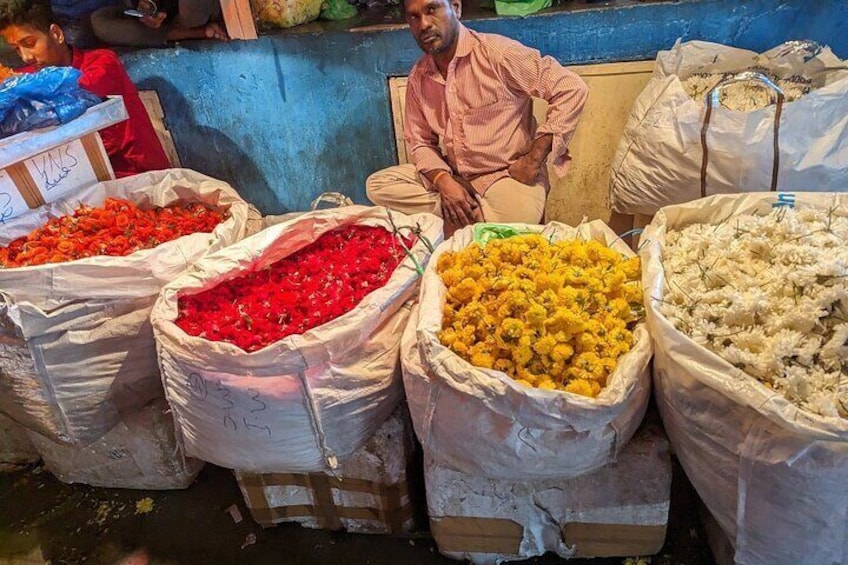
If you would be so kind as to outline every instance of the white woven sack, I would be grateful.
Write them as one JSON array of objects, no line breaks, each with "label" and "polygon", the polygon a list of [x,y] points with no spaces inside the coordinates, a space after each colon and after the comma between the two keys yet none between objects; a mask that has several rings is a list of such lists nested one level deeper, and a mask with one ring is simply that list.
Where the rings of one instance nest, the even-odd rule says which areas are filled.
[{"label": "white woven sack", "polygon": [[848,420],[809,413],[678,331],[660,311],[665,278],[662,257],[666,233],[693,223],[719,223],[738,214],[766,214],[775,206],[791,205],[827,209],[835,205],[848,206],[848,194],[799,193],[795,195],[768,193],[754,193],[743,195],[722,195],[661,210],[644,232],[642,255],[647,316],[655,351],[653,379],[663,422],[674,449],[694,487],[736,549],[736,563],[755,564],[848,563],[848,493],[844,487],[848,479]]},{"label": "white woven sack", "polygon": [[[359,449],[395,409],[403,394],[399,370],[399,341],[410,311],[403,305],[417,294],[419,275],[409,257],[399,265],[385,286],[369,294],[354,309],[336,319],[299,335],[293,335],[250,354],[233,344],[189,336],[175,325],[179,295],[200,292],[241,274],[273,264],[316,240],[322,233],[351,224],[390,227],[385,209],[353,206],[304,214],[271,227],[203,260],[190,271],[164,288],[151,314],[160,360],[163,383],[188,455],[229,468],[253,473],[321,471],[335,468],[339,459]],[[434,243],[441,241],[442,221],[431,214],[391,214],[396,226],[420,226],[424,236]],[[411,250],[422,266],[431,255],[420,239]]]},{"label": "white woven sack", "polygon": [[[436,462],[466,474],[496,479],[525,480],[572,477],[613,462],[641,423],[650,395],[649,363],[652,352],[646,329],[641,322],[635,329],[633,349],[621,357],[605,389],[594,399],[563,392],[527,388],[500,371],[475,367],[439,343],[437,332],[441,330],[445,288],[435,270],[438,258],[444,252],[465,249],[473,240],[473,229],[469,227],[456,232],[453,237],[437,248],[422,280],[419,317],[411,322],[403,340],[402,351],[405,389],[415,429],[424,449]],[[540,231],[543,236],[557,240],[577,237],[598,240],[629,257],[635,254],[601,221],[593,221],[576,228],[554,222],[544,226],[519,225],[522,229]]]},{"label": "white woven sack", "polygon": [[[691,201],[702,196],[702,166],[705,160],[704,195],[770,190],[773,182],[777,191],[848,191],[848,129],[844,120],[848,112],[848,65],[829,50],[808,42],[788,42],[762,54],[704,41],[677,43],[670,51],[659,51],[653,76],[635,102],[611,166],[610,208],[619,213],[652,215],[664,206]],[[774,159],[776,104],[749,112],[732,111],[721,106],[713,108],[706,132],[707,155],[705,159],[701,136],[706,116],[706,101],[692,99],[683,87],[683,81],[697,73],[722,73],[745,69],[767,71],[779,77],[810,81],[813,90],[796,100],[782,105],[778,130],[778,160]],[[777,178],[772,177],[777,163]]]},{"label": "white woven sack", "polygon": [[148,316],[159,289],[204,255],[242,239],[246,233],[248,206],[228,184],[189,170],[165,170],[93,185],[74,195],[74,199],[54,202],[8,222],[0,234],[0,246],[44,224],[52,216],[71,213],[81,203],[98,207],[108,196],[129,199],[137,204],[162,206],[176,202],[200,202],[228,209],[230,216],[210,233],[196,233],[123,257],[98,256],[74,261],[0,270],[0,410],[27,428],[59,443],[82,445],[101,437],[119,423],[121,413],[140,407],[161,394],[154,342]]}]

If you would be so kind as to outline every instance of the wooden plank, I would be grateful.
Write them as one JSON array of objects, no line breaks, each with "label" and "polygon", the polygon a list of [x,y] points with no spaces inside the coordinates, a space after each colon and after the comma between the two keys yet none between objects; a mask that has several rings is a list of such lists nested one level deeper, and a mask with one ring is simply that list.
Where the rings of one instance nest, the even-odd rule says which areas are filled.
[{"label": "wooden plank", "polygon": [[580,523],[576,522],[567,524],[563,528],[563,537],[566,544],[576,550],[575,557],[613,557],[631,555],[652,555],[658,552],[664,544],[666,529],[665,525],[602,524],[596,523]]},{"label": "wooden plank", "polygon": [[34,180],[23,162],[11,165],[6,171],[30,209],[35,209],[45,204],[45,201]]},{"label": "wooden plank", "polygon": [[231,39],[246,40],[258,39],[257,33],[250,5],[249,0],[221,0],[221,6],[227,33]]},{"label": "wooden plank", "polygon": [[172,167],[177,168],[181,167],[181,162],[172,137],[165,124],[165,114],[159,98],[158,93],[154,90],[139,91],[140,97],[150,119],[155,131]]},{"label": "wooden plank", "polygon": [[255,21],[249,0],[237,0],[236,2],[241,25],[242,36],[238,39],[247,40],[254,40],[258,38]]},{"label": "wooden plank", "polygon": [[398,164],[405,164],[410,162],[409,157],[404,138],[404,117],[405,105],[406,85],[407,81],[406,77],[389,77],[389,83],[390,99],[394,133],[398,160]]},{"label": "wooden plank", "polygon": [[499,518],[448,516],[450,517],[430,518],[431,532],[441,552],[456,553],[493,553],[518,556],[524,530],[522,525],[512,520]]},{"label": "wooden plank", "polygon": [[81,142],[97,179],[102,182],[113,179],[114,174],[109,162],[107,161],[105,148],[103,147],[101,139],[98,133],[91,133],[81,138]]}]

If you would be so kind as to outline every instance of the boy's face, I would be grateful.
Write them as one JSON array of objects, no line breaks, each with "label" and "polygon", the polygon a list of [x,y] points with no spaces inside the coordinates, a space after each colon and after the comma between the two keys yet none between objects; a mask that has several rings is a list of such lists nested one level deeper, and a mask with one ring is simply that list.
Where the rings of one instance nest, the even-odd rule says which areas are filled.
[{"label": "boy's face", "polygon": [[25,24],[23,25],[12,25],[0,30],[0,34],[9,45],[16,50],[18,54],[25,64],[40,68],[48,66],[59,66],[68,65],[69,51],[65,42],[64,34],[61,28],[55,24],[51,25],[49,31],[45,32]]}]

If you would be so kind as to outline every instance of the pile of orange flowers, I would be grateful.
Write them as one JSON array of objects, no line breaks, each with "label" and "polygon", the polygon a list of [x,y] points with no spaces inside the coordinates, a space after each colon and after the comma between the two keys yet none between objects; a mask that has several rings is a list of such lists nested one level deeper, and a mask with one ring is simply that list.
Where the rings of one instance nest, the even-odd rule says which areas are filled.
[{"label": "pile of orange flowers", "polygon": [[17,74],[14,70],[1,64],[0,65],[0,83],[11,77]]},{"label": "pile of orange flowers", "polygon": [[149,249],[182,236],[200,232],[209,233],[225,218],[225,214],[197,203],[140,210],[133,202],[116,198],[108,198],[101,207],[80,206],[73,214],[50,219],[45,225],[26,236],[15,240],[5,247],[0,247],[0,267],[11,268],[69,261],[94,256],[124,256],[140,250]]}]

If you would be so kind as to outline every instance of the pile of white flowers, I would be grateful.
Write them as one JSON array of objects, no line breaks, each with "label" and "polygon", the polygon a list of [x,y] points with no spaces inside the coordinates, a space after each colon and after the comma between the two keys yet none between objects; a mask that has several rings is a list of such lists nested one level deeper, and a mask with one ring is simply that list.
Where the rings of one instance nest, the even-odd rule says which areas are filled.
[{"label": "pile of white flowers", "polygon": [[848,276],[848,211],[835,206],[828,210],[778,208],[766,216],[745,215],[733,216],[716,225],[695,224],[668,235],[662,258],[666,279],[661,312],[682,332],[802,408],[821,415],[848,418]]},{"label": "pile of white flowers", "polygon": [[[720,93],[720,101],[723,106],[734,111],[747,112],[764,108],[773,103],[770,90],[757,83],[749,82],[740,82],[729,85]],[[729,72],[727,73],[698,73],[682,81],[682,85],[689,96],[701,102],[710,90],[721,81],[735,75],[739,72]],[[791,102],[810,92],[812,88],[810,80],[795,76],[784,78],[779,78],[764,72],[779,87],[783,90],[786,102]]]}]

